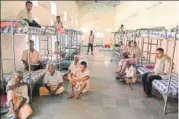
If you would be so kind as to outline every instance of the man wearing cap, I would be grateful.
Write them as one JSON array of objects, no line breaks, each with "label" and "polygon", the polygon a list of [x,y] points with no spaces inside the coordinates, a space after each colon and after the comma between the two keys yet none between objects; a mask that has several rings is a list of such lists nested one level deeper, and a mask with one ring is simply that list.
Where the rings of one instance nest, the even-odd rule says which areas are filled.
[{"label": "man wearing cap", "polygon": [[55,68],[53,64],[50,64],[48,67],[48,72],[45,74],[44,79],[44,86],[42,87],[40,87],[40,96],[49,95],[57,95],[62,94],[65,90],[63,86],[63,83],[62,76],[60,72],[55,70]]},{"label": "man wearing cap", "polygon": [[18,118],[25,119],[31,115],[32,114],[32,110],[28,103],[29,103],[28,91],[28,87],[27,86],[23,81],[23,73],[20,71],[19,71],[15,73],[14,76],[11,81],[8,82],[6,90],[7,90],[7,103],[9,107],[9,111],[6,116],[8,117],[12,117],[12,115],[15,119]]},{"label": "man wearing cap", "polygon": [[[34,41],[32,40],[30,40],[30,61],[31,69],[32,71],[42,69],[42,65],[40,60],[41,60],[40,56],[38,52],[38,50],[37,52],[34,48]],[[26,70],[30,69],[29,68],[28,55],[28,50],[25,50],[23,53],[22,58],[21,59],[24,65]]]}]

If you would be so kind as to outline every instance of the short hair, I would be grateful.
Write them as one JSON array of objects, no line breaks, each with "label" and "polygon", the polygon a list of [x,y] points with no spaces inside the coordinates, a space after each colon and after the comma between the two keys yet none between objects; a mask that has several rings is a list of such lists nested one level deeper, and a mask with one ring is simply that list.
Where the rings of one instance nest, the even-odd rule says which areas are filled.
[{"label": "short hair", "polygon": [[60,16],[56,16],[56,18],[60,18]]},{"label": "short hair", "polygon": [[34,4],[30,1],[26,1],[26,5],[29,4],[33,5]]},{"label": "short hair", "polygon": [[55,68],[54,64],[49,64],[48,67],[48,69],[51,67]]},{"label": "short hair", "polygon": [[14,76],[18,76],[21,80],[23,77],[23,72],[21,71],[16,71],[14,74]]},{"label": "short hair", "polygon": [[164,52],[164,49],[162,48],[158,48],[155,50],[162,52]]},{"label": "short hair", "polygon": [[136,45],[138,43],[135,41],[132,42]]},{"label": "short hair", "polygon": [[84,66],[87,67],[87,63],[84,61],[83,61],[79,64]]},{"label": "short hair", "polygon": [[35,43],[34,42],[33,40],[29,40],[30,44],[31,42]]},{"label": "short hair", "polygon": [[94,32],[92,30],[89,32]]}]

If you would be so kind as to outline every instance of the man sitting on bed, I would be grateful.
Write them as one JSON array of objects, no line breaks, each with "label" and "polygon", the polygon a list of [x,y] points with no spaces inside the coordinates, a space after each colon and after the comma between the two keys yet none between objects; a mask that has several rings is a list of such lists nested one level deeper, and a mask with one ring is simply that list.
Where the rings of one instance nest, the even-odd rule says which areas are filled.
[{"label": "man sitting on bed", "polygon": [[14,119],[18,118],[25,119],[32,114],[32,110],[28,103],[29,103],[28,91],[28,87],[27,86],[23,81],[23,73],[20,71],[16,72],[15,71],[14,77],[8,82],[7,87],[7,103],[9,107],[9,111],[6,116],[7,118],[12,117],[14,117]]},{"label": "man sitting on bed", "polygon": [[[40,56],[38,52],[34,49],[34,41],[32,40],[30,40],[30,60],[31,70],[33,71],[37,70],[42,69],[42,64],[40,60]],[[28,50],[25,50],[23,53],[22,58],[23,59],[21,59],[25,67],[25,70],[28,70],[29,69],[28,54]]]},{"label": "man sitting on bed", "polygon": [[73,98],[75,95],[74,90],[78,91],[77,92],[77,94],[76,98],[79,99],[82,92],[83,93],[84,93],[88,91],[89,89],[89,80],[90,76],[89,75],[89,71],[87,69],[87,63],[84,61],[83,60],[80,64],[80,68],[79,69],[75,69],[77,70],[72,72],[69,74],[70,86],[71,92],[69,96],[69,98]]},{"label": "man sitting on bed", "polygon": [[18,19],[23,20],[24,20],[30,25],[28,26],[35,27],[42,27],[33,19],[31,11],[32,9],[33,3],[31,1],[27,1],[25,7],[27,8],[25,8],[19,12],[18,17]]},{"label": "man sitting on bed", "polygon": [[156,60],[155,68],[154,66],[153,72],[149,73],[146,73],[142,75],[143,89],[143,95],[144,97],[151,96],[152,88],[152,83],[154,80],[158,80],[167,79],[168,77],[169,72],[170,74],[171,60],[167,55],[164,55],[164,50],[162,48],[158,48],[156,52],[157,62]]},{"label": "man sitting on bed", "polygon": [[40,88],[40,96],[49,95],[59,95],[63,93],[65,89],[64,90],[62,76],[60,72],[55,70],[55,68],[53,64],[50,64],[48,67],[48,72],[45,74],[44,79],[44,86]]}]

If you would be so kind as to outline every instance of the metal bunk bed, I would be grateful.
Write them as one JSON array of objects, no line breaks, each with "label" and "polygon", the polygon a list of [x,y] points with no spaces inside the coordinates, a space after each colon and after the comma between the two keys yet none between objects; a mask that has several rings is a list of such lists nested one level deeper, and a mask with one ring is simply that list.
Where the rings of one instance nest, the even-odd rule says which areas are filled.
[{"label": "metal bunk bed", "polygon": [[[168,41],[169,40],[173,40],[174,44],[173,45],[173,50],[171,60],[171,66],[169,75],[168,79],[158,80],[154,80],[152,84],[153,84],[153,86],[156,90],[162,94],[164,101],[164,107],[163,114],[166,114],[167,104],[168,100],[168,96],[175,98],[178,98],[178,74],[173,72],[172,73],[173,67],[173,61],[175,52],[176,44],[176,43],[179,38],[177,38],[178,34],[179,34],[178,31],[178,25],[177,27],[171,30],[172,31],[174,32],[174,38],[172,33],[167,34],[166,29],[160,29],[160,31],[164,31],[165,32],[160,32],[160,33],[156,35],[159,36],[163,38]],[[148,72],[152,72],[151,69],[148,69],[144,67],[139,67],[138,70],[140,73],[141,74],[147,73]],[[168,43],[167,41],[167,46],[166,50],[168,50]],[[151,29],[154,30],[156,31],[156,29]]]},{"label": "metal bunk bed", "polygon": [[[143,53],[141,59],[141,65],[146,64],[154,64],[154,62],[151,62],[151,55],[153,55],[156,53],[152,52],[152,46],[155,46],[157,48],[159,45],[159,43],[161,47],[161,45],[162,39],[166,38],[166,35],[165,34],[167,30],[163,27],[156,27],[154,28],[147,28],[137,29],[138,33],[139,31],[141,41],[141,45],[142,53]],[[146,44],[147,48],[147,50],[145,51],[143,50]],[[151,39],[156,39],[156,43],[151,42],[154,41]],[[156,37],[157,35],[157,39]],[[146,57],[145,55],[146,53]],[[148,39],[145,39],[146,38]],[[156,59],[155,60],[156,62]]]},{"label": "metal bunk bed", "polygon": [[[48,29],[50,28],[49,26],[42,28],[29,27],[27,23],[25,21],[21,20],[16,20],[12,19],[14,20],[1,20],[1,22],[6,22],[11,24],[9,27],[9,25],[2,28],[1,29],[1,34],[7,34],[12,35],[12,39],[13,59],[13,71],[12,73],[4,74],[3,73],[3,69],[2,65],[1,66],[0,73],[1,71],[1,80],[3,87],[6,85],[9,80],[13,77],[13,72],[14,72],[18,70],[23,70],[21,69],[16,69],[15,60],[15,52],[14,39],[15,35],[19,35],[22,34],[27,36],[28,44],[28,62],[30,62],[29,59],[30,59],[30,44],[29,42],[31,38],[31,36],[36,35],[34,36],[41,35],[54,35],[55,31],[53,27],[53,29]],[[30,100],[32,100],[32,93],[34,86],[44,75],[46,71],[46,69],[44,69],[36,71],[31,71],[30,64],[30,63],[29,64],[29,70],[27,71],[23,71],[24,75],[24,81],[29,85],[30,93]],[[14,29],[14,24],[20,24],[15,28]],[[1,57],[1,65],[2,63],[3,65],[2,60],[2,55]],[[5,89],[3,88],[3,92],[5,92]],[[1,45],[0,48],[2,48]],[[19,27],[20,26],[22,27]],[[2,52],[2,49],[1,50]]]},{"label": "metal bunk bed", "polygon": [[[66,39],[64,39],[68,42],[66,42],[66,46],[65,49],[64,49],[61,51],[59,52],[62,52],[64,55],[58,67],[60,69],[58,70],[68,69],[68,68],[73,60],[75,55],[79,55],[80,54],[81,46],[82,44],[80,43],[79,45],[80,38],[79,40],[78,35],[82,35],[82,32],[72,29],[66,29]],[[62,41],[60,45],[63,46],[64,44],[63,45]]]},{"label": "metal bunk bed", "polygon": [[[173,75],[175,74],[172,73],[173,67],[171,66],[170,71],[169,78],[168,82],[167,89],[166,93],[163,93],[164,103],[164,108],[163,112],[165,115],[167,110],[168,96],[170,95],[169,90],[171,93],[170,89],[171,91],[171,86],[170,88],[172,79],[179,81],[178,80],[178,76],[177,74],[175,78]],[[177,37],[179,33],[179,29],[178,31],[179,27],[178,25],[177,27],[172,29],[171,31],[175,31],[174,43],[172,55],[171,60],[171,64],[172,66],[173,65],[173,61],[175,52],[176,44],[176,40],[178,40],[179,38],[177,38]],[[178,84],[178,82],[175,83]],[[177,97],[178,99],[178,94]],[[178,87],[178,85],[176,86]],[[178,90],[178,88],[176,89]]]}]

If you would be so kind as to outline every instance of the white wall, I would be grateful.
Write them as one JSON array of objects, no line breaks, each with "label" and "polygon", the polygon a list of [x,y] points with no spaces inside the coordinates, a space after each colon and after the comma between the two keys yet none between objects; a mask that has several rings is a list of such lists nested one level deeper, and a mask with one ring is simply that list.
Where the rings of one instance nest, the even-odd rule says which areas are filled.
[{"label": "white wall", "polygon": [[[79,18],[80,22],[79,26],[80,28],[84,33],[84,44],[87,44],[88,40],[88,36],[91,29],[92,30],[94,31],[94,34],[101,33],[105,34],[103,35],[105,36],[101,38],[97,38],[97,36],[95,41],[100,39],[104,41],[103,43],[108,43],[110,33],[105,31],[108,30],[106,29],[113,30],[114,26],[115,10],[115,8],[104,5],[100,5],[96,6],[92,4],[88,4],[88,5],[83,6],[79,8],[80,10],[79,14],[80,16]],[[95,10],[92,9],[95,7]]]},{"label": "white wall", "polygon": [[[158,4],[160,1],[122,1],[121,4],[116,7],[116,12],[115,25],[118,29],[121,24],[124,24],[126,30],[127,29],[147,28],[163,26],[168,29],[170,29],[176,27],[176,25],[179,25],[179,2],[177,1],[161,1],[161,3],[162,4]],[[167,55],[171,57],[173,50],[173,40],[171,40],[167,42],[167,40],[163,40],[162,43],[161,47],[166,51],[168,45],[168,50]],[[173,62],[175,63],[175,71],[178,71],[178,51],[178,41],[176,46],[174,58]],[[156,48],[154,45],[152,48],[154,53]],[[150,58],[154,61],[155,58],[154,57]],[[153,39],[153,43],[154,42],[157,40]],[[141,42],[141,40],[138,41]],[[146,50],[146,49],[147,48],[143,49]]]},{"label": "white wall", "polygon": [[[161,1],[161,3],[163,4],[157,5],[160,1],[122,1],[121,4],[116,7],[116,23],[115,21],[116,27],[118,27],[123,23],[127,29],[133,29],[145,27],[149,27],[164,26],[167,28],[171,28],[177,26],[175,25],[179,24],[179,2],[177,1]],[[155,6],[156,7],[151,7],[151,6]],[[135,16],[132,16],[133,15]]]},{"label": "white wall", "polygon": [[[50,25],[50,21],[53,20],[53,21],[55,20],[55,16],[51,14],[50,9],[50,1],[39,1],[39,3],[38,7],[33,6],[32,13],[33,17],[38,19],[38,21],[42,26],[45,25]],[[16,18],[16,17],[20,10],[24,8],[25,6],[25,1],[1,1],[1,19],[12,19]],[[68,15],[69,16],[73,15],[75,16],[75,20],[77,19],[79,22],[78,17],[78,11],[79,13],[78,7],[76,3],[76,1],[56,1],[57,7],[57,15],[62,14],[63,16],[63,12],[66,11]],[[74,24],[71,24],[71,22],[65,21],[64,20],[64,25],[70,28],[78,27]]]}]

